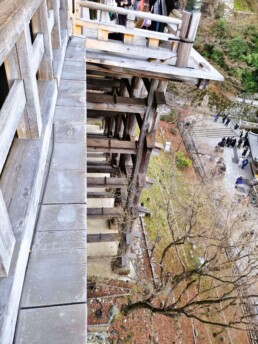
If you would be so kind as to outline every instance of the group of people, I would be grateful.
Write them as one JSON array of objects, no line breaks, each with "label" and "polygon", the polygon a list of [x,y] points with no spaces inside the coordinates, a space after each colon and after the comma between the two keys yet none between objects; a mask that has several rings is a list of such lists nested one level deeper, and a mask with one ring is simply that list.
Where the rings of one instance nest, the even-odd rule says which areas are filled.
[{"label": "group of people", "polygon": [[[157,14],[165,16],[169,16],[170,12],[174,9],[179,9],[178,0],[150,0],[147,2],[143,0],[116,0],[117,6],[125,8],[131,8],[131,6],[134,10],[141,11],[150,12],[154,14]],[[147,20],[142,20],[141,28],[147,28],[152,31],[163,32],[165,27],[165,23],[163,23]],[[118,14],[118,21],[119,25],[126,26],[126,15],[122,15]]]},{"label": "group of people", "polygon": [[238,140],[235,136],[229,137],[223,137],[216,147],[218,146],[221,147],[233,147],[237,146],[237,148],[245,147],[243,148],[245,148],[242,154],[242,156],[246,156],[249,149],[248,133],[246,133],[244,137],[239,137]]}]

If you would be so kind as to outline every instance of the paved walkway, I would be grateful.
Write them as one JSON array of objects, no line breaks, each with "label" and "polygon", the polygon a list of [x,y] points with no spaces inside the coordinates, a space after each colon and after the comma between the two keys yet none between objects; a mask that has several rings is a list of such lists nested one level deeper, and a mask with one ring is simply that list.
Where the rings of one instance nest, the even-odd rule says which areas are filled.
[{"label": "paved walkway", "polygon": [[85,41],[81,38],[72,38],[67,49],[55,112],[53,153],[50,159],[50,168],[46,175],[46,187],[43,193],[43,201],[39,210],[40,214],[32,247],[26,274],[22,296],[15,339],[15,344],[86,344],[86,338],[86,181],[86,106],[85,102],[86,86]]},{"label": "paved walkway", "polygon": [[222,154],[215,154],[214,148],[223,137],[234,136],[238,137],[239,130],[233,130],[233,124],[230,123],[228,127],[227,127],[222,123],[221,118],[216,122],[214,122],[214,118],[210,116],[204,116],[191,130],[192,135],[200,153],[204,155],[201,158],[206,169],[210,169],[208,165],[215,165],[218,158],[222,157],[226,166],[226,170],[224,176],[220,179],[223,184],[226,192],[231,194],[234,196],[248,193],[249,187],[246,183],[237,190],[235,188],[235,181],[239,176],[243,176],[244,180],[246,181],[252,178],[253,176],[250,164],[243,170],[238,166],[238,160],[242,155],[243,148],[238,149],[225,147]]}]

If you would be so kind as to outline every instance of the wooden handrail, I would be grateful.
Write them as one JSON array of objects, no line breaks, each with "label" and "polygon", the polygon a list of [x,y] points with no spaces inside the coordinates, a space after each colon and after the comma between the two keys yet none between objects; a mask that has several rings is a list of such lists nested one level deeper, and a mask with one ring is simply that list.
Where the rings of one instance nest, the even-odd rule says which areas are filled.
[{"label": "wooden handrail", "polygon": [[181,25],[182,21],[181,19],[166,16],[158,15],[147,12],[138,11],[126,9],[119,7],[108,5],[98,3],[89,1],[79,1],[78,4],[82,7],[109,12],[111,12],[123,15],[127,15],[129,14],[138,18],[149,19],[153,21],[156,21],[164,23],[172,24]]}]

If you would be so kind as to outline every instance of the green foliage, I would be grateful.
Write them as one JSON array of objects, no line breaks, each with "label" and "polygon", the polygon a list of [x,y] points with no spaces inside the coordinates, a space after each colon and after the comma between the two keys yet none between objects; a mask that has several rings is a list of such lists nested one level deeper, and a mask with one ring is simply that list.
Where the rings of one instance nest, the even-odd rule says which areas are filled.
[{"label": "green foliage", "polygon": [[187,158],[183,152],[176,152],[175,157],[176,162],[176,166],[181,169],[182,168],[184,168],[192,166],[192,162],[191,159]]},{"label": "green foliage", "polygon": [[[241,91],[244,93],[258,93],[258,81],[257,77],[258,73],[258,25],[251,17],[248,22],[237,18],[235,20],[230,22],[225,19],[219,19],[210,25],[210,33],[207,37],[207,28],[199,31],[200,36],[198,40],[198,50],[209,60],[211,60],[212,64],[224,70],[226,79],[226,84],[232,88],[236,88],[237,92]],[[240,4],[240,0],[235,2]]]},{"label": "green foliage", "polygon": [[222,38],[220,37],[227,37],[229,34],[230,30],[230,26],[228,22],[223,18],[219,18],[215,23],[212,28],[212,32],[216,35],[215,36]]},{"label": "green foliage", "polygon": [[235,37],[229,42],[229,46],[228,55],[229,57],[236,60],[243,59],[244,57],[248,52],[248,45],[246,41],[238,36],[236,37]]},{"label": "green foliage", "polygon": [[160,121],[166,121],[166,117],[167,116],[163,115],[160,117]]}]

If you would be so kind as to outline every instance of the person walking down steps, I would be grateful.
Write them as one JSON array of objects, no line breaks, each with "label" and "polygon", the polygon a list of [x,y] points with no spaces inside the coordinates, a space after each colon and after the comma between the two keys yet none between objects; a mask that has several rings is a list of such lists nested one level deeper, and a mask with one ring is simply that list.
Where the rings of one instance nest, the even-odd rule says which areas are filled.
[{"label": "person walking down steps", "polygon": [[230,118],[227,118],[225,122],[225,126],[229,126],[228,125],[230,122],[231,121]]}]

